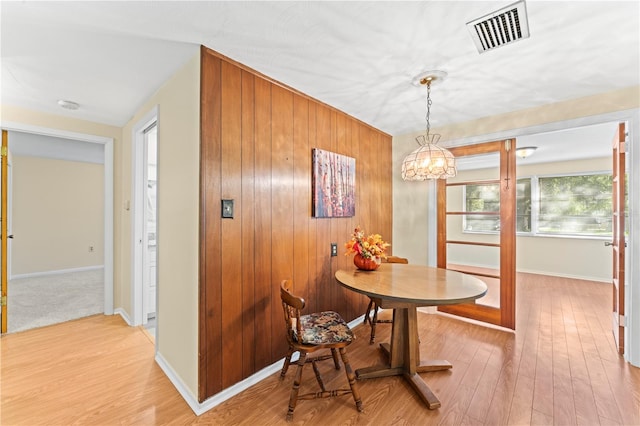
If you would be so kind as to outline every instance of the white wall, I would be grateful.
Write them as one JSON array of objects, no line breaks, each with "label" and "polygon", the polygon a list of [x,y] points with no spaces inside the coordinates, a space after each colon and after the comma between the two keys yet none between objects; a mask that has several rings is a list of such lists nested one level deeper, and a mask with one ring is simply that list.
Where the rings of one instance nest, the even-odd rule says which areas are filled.
[{"label": "white wall", "polygon": [[132,230],[132,212],[126,209],[132,202],[132,133],[134,125],[157,106],[158,110],[158,144],[157,245],[158,249],[157,272],[158,303],[157,352],[176,376],[172,380],[185,384],[190,402],[197,401],[198,377],[198,306],[199,225],[200,91],[200,62],[199,53],[165,83],[139,110],[123,129],[123,141],[118,168],[119,184],[122,191],[116,203],[118,214],[122,219],[123,238],[118,241],[116,249],[122,266],[122,297],[124,310],[130,312],[132,276],[131,271],[132,248],[130,234]]},{"label": "white wall", "polygon": [[[95,266],[102,266],[104,253],[104,219],[103,209],[104,187],[103,182],[104,166],[100,164],[14,155],[12,164],[13,180],[13,196],[12,213],[14,238],[12,242],[12,276]],[[93,247],[93,251],[89,251],[89,247]]]}]

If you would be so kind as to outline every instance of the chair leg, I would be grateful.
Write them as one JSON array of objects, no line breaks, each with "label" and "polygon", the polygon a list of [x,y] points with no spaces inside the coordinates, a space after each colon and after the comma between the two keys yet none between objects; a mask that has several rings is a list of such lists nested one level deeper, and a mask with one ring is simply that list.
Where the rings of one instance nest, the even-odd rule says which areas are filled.
[{"label": "chair leg", "polygon": [[298,361],[297,360],[298,368],[293,383],[291,391],[288,409],[286,420],[290,422],[293,418],[293,413],[297,403],[298,395],[301,382],[303,369],[306,362],[307,352],[300,352],[300,357]]},{"label": "chair leg", "polygon": [[292,347],[289,347],[287,355],[286,355],[280,377],[281,381],[284,378],[289,367],[292,355],[294,351]]},{"label": "chair leg", "polygon": [[343,362],[345,366],[345,370],[346,374],[352,393],[357,409],[360,413],[363,411],[362,403],[357,384],[355,375],[351,367],[345,348],[339,348],[340,353]]},{"label": "chair leg", "polygon": [[366,310],[366,312],[364,318],[363,324],[366,324],[368,320],[371,323],[370,313],[374,303],[372,299],[370,299],[370,301]]},{"label": "chair leg", "polygon": [[331,349],[331,350],[334,362],[335,369],[338,370],[342,367],[340,367],[340,362],[338,357],[338,353],[336,349],[334,348]]},{"label": "chair leg", "polygon": [[370,342],[368,343],[373,344],[375,340],[376,325],[378,321],[377,317],[378,311],[378,307],[377,303],[374,303],[373,300],[369,303],[373,303],[373,316],[372,320],[370,320],[371,327]]},{"label": "chair leg", "polygon": [[326,392],[326,389],[320,372],[317,365],[317,361],[313,360],[311,363],[316,377],[316,379],[320,387],[322,392]]}]

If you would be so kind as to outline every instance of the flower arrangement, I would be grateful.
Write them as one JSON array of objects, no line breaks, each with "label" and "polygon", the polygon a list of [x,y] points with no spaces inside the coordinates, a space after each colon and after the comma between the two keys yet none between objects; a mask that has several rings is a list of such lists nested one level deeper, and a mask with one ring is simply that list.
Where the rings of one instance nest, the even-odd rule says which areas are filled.
[{"label": "flower arrangement", "polygon": [[360,255],[366,259],[373,259],[386,258],[385,251],[391,244],[384,242],[380,234],[372,234],[366,237],[364,232],[358,225],[355,229],[350,240],[345,245],[346,251],[345,255],[349,255],[355,253]]}]

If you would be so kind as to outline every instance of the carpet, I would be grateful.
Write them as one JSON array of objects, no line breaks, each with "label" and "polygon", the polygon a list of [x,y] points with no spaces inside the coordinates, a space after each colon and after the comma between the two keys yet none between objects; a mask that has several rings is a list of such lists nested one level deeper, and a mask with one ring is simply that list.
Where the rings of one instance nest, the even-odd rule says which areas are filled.
[{"label": "carpet", "polygon": [[8,286],[8,332],[11,333],[63,322],[104,312],[104,269],[99,269],[92,270],[16,279],[10,280]]}]

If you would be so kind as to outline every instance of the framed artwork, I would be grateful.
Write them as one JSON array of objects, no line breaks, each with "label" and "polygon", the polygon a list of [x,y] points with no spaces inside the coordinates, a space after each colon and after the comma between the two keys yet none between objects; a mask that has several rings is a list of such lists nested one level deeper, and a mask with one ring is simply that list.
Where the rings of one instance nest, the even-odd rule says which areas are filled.
[{"label": "framed artwork", "polygon": [[313,149],[312,153],[313,173],[313,216],[319,218],[342,217],[351,217],[355,215],[355,158],[350,157],[319,149]]}]

